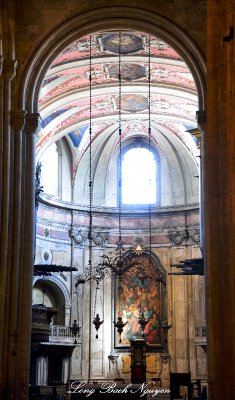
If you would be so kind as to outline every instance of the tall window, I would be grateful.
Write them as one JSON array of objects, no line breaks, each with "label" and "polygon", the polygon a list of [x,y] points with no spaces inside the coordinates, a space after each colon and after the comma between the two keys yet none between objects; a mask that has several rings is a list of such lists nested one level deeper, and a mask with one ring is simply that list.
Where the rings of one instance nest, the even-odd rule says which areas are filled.
[{"label": "tall window", "polygon": [[49,146],[42,156],[41,160],[42,166],[41,183],[43,187],[44,192],[47,194],[51,195],[58,196],[58,192],[59,170],[59,156],[57,146],[54,142],[53,144]]},{"label": "tall window", "polygon": [[140,147],[134,148],[132,148],[126,151],[123,158],[122,163],[122,203],[127,205],[136,204],[144,205],[147,204],[156,204],[157,200],[157,165],[155,157],[153,152],[148,149],[144,147]]}]

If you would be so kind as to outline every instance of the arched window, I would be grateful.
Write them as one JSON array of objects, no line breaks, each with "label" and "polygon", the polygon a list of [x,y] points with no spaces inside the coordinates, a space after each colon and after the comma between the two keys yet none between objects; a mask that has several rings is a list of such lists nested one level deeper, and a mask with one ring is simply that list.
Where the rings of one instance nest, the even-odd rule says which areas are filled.
[{"label": "arched window", "polygon": [[56,143],[53,143],[53,144],[49,146],[45,152],[43,154],[40,161],[41,161],[42,165],[41,178],[41,183],[43,187],[43,191],[47,194],[51,195],[56,196],[58,197],[59,193],[59,156],[58,149]]},{"label": "arched window", "polygon": [[129,148],[124,154],[121,165],[122,193],[122,202],[124,205],[139,204],[139,205],[156,204],[158,196],[157,189],[158,186],[157,181],[158,172],[157,171],[157,162],[155,154],[145,146],[142,146]]}]

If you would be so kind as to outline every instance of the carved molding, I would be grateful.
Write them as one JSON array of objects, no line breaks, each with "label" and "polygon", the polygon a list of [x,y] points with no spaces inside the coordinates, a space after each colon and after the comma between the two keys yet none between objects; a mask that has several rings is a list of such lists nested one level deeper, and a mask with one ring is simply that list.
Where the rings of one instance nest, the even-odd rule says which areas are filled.
[{"label": "carved molding", "polygon": [[73,227],[70,231],[70,235],[71,237],[75,242],[76,243],[80,245],[84,244],[88,237],[88,230],[83,230],[81,229],[77,230],[74,228]]},{"label": "carved molding", "polygon": [[[73,227],[70,231],[70,235],[72,239],[73,238],[75,242],[76,243],[83,246],[88,238],[88,229],[77,229]],[[94,245],[99,246],[103,246],[106,241],[107,241],[109,236],[108,232],[102,231],[98,231],[96,232],[92,232],[92,238]]]},{"label": "carved molding", "polygon": [[106,241],[108,240],[109,236],[108,232],[98,232],[93,234],[93,240],[95,245],[99,246],[103,246]]},{"label": "carved molding", "polygon": [[200,243],[200,228],[198,227],[196,228],[188,228],[188,237],[192,239],[193,243],[198,244]]},{"label": "carved molding", "polygon": [[171,240],[173,245],[181,245],[188,237],[188,233],[186,229],[173,228],[168,231],[168,236],[170,240]]},{"label": "carved molding", "polygon": [[193,243],[198,244],[200,243],[200,227],[198,226],[191,226],[193,227],[181,228],[173,228],[168,230],[168,236],[170,240],[171,240],[173,245],[180,245],[185,241],[191,239]]},{"label": "carved molding", "polygon": [[[55,221],[54,220],[45,218],[37,217],[37,224],[40,225],[50,228],[62,229],[68,231],[71,226],[71,224],[63,222]],[[46,236],[48,235],[44,233],[45,237]]]}]

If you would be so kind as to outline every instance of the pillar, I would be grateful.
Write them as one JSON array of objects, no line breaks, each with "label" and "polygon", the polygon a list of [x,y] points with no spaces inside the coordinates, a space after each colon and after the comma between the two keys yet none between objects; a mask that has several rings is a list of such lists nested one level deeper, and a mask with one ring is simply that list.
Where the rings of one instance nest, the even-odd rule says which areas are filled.
[{"label": "pillar", "polygon": [[30,356],[31,331],[32,317],[32,303],[28,301],[32,296],[32,285],[34,258],[35,224],[35,159],[36,145],[35,143],[37,130],[39,126],[40,118],[38,113],[33,114],[27,114],[25,120],[25,125],[22,142],[22,155],[24,162],[22,170],[22,179],[24,184],[22,188],[22,201],[21,214],[22,218],[20,230],[21,230],[21,239],[20,258],[19,273],[20,277],[19,284],[18,301],[17,328],[16,349],[15,376],[14,383],[16,388],[21,388],[21,391],[14,393],[14,400],[27,399],[28,391]]},{"label": "pillar", "polygon": [[207,132],[205,140],[205,177],[204,186],[205,216],[204,220],[205,226],[205,248],[207,304],[208,354],[209,400],[235,400],[235,381],[234,377],[235,365],[235,272],[234,264],[235,254],[235,167],[234,159],[235,155],[235,125],[234,121],[235,99],[234,95],[235,87],[235,68],[234,53],[235,49],[234,28],[234,13],[235,9],[234,2],[230,0],[208,0],[208,21],[207,44],[208,78],[208,115]]},{"label": "pillar", "polygon": [[62,382],[65,384],[67,384],[70,376],[70,358],[69,356],[65,356],[64,358],[63,356],[62,363]]},{"label": "pillar", "polygon": [[40,356],[42,357],[38,357],[36,361],[36,386],[47,386],[48,380],[48,357],[46,356]]}]

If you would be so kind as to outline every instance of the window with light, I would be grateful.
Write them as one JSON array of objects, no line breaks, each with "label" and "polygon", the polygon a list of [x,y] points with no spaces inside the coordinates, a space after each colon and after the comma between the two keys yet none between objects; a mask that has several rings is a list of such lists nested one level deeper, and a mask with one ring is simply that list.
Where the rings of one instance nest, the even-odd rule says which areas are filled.
[{"label": "window with light", "polygon": [[122,204],[126,205],[137,204],[141,205],[156,204],[157,200],[157,164],[155,154],[145,147],[139,147],[135,148],[131,148],[124,153],[121,166],[122,180]]},{"label": "window with light", "polygon": [[41,183],[43,187],[43,191],[47,194],[55,196],[58,196],[58,191],[59,169],[59,162],[58,149],[56,143],[53,143],[53,144],[49,146],[42,156],[40,162],[41,160],[42,165],[41,178]]}]

